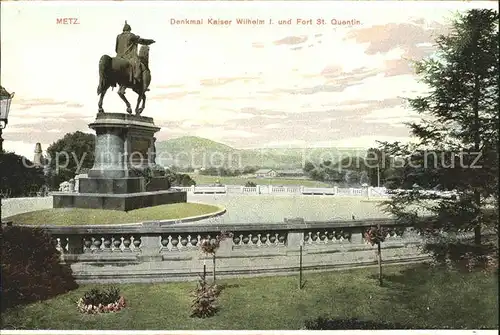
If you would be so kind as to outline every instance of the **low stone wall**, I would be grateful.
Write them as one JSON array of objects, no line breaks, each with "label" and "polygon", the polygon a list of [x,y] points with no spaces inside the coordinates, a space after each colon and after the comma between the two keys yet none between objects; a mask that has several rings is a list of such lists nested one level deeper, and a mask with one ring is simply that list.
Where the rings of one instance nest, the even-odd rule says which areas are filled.
[{"label": "low stone wall", "polygon": [[387,219],[376,219],[356,221],[307,222],[297,219],[279,223],[235,225],[217,223],[166,225],[156,222],[122,226],[99,226],[45,227],[52,235],[62,253],[62,261],[70,263],[77,281],[82,282],[145,282],[187,280],[196,280],[206,262],[208,272],[212,271],[212,258],[200,252],[200,241],[205,238],[213,238],[221,231],[232,232],[234,237],[223,240],[217,254],[216,266],[218,277],[249,275],[284,274],[298,271],[300,248],[303,244],[303,270],[318,270],[371,265],[376,264],[376,248],[366,243],[364,233],[369,227],[379,224],[388,228],[389,234],[382,247],[382,256],[385,262],[414,262],[426,260],[428,256],[420,252],[421,238],[411,227],[402,227]]}]

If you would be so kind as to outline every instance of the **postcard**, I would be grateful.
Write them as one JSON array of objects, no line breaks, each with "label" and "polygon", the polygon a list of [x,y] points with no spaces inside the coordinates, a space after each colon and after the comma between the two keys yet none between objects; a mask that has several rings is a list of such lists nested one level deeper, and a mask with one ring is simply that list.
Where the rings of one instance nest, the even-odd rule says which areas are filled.
[{"label": "postcard", "polygon": [[93,332],[166,334],[175,331],[243,332],[334,330],[448,330],[489,334],[498,329],[497,271],[498,267],[498,3],[491,1],[184,1],[2,1],[1,40],[0,190],[2,233],[2,334],[40,333],[89,334]]}]

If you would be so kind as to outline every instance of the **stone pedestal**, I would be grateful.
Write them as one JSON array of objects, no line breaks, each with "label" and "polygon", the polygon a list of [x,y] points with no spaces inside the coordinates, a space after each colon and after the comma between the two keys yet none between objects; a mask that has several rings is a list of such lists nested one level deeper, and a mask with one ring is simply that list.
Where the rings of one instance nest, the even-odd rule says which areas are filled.
[{"label": "stone pedestal", "polygon": [[125,114],[107,113],[97,114],[96,120],[88,126],[96,132],[95,158],[94,165],[86,177],[79,177],[78,192],[73,194],[54,193],[54,208],[69,207],[129,210],[175,202],[186,202],[186,195],[179,195],[177,191],[170,190],[170,183],[166,177],[164,168],[156,164],[155,158],[156,154],[154,134],[160,130],[154,123],[152,118]]},{"label": "stone pedestal", "polygon": [[148,167],[157,166],[155,160],[155,141],[154,134],[161,129],[154,125],[153,118],[124,114],[104,113],[98,115],[95,121],[88,126],[96,132],[95,160],[94,167],[88,172],[89,177],[121,178],[128,177],[137,177],[141,175],[136,170],[142,170]]}]

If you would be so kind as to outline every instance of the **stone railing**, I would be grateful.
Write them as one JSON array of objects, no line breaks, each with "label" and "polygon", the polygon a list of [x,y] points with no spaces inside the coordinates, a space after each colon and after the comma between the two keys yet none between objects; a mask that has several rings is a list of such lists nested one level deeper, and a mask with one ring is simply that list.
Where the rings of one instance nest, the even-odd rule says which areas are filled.
[{"label": "stone railing", "polygon": [[[303,267],[310,270],[371,265],[376,264],[376,248],[366,243],[364,236],[365,231],[375,225],[380,224],[388,229],[389,233],[383,245],[383,258],[385,262],[411,262],[424,260],[428,256],[421,253],[418,247],[421,243],[421,238],[412,228],[396,225],[391,219],[376,219],[352,221],[306,222],[301,219],[290,219],[280,223],[230,224],[221,224],[217,218],[186,224],[165,224],[154,222],[140,224],[97,226],[42,226],[52,235],[57,246],[62,253],[62,261],[70,263],[77,280],[81,282],[133,282],[196,279],[208,257],[200,252],[200,243],[204,238],[212,239],[222,231],[231,232],[233,236],[223,240],[217,253],[217,273],[222,276],[231,276],[251,274],[269,274],[292,273],[298,269],[299,251],[303,246]],[[210,270],[211,262],[207,262]]]}]

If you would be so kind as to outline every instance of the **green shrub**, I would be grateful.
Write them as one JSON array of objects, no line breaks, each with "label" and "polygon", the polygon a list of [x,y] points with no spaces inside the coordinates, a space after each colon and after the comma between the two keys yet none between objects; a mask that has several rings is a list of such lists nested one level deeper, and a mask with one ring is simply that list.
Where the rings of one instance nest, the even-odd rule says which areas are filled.
[{"label": "green shrub", "polygon": [[117,302],[120,298],[120,292],[118,288],[112,286],[107,289],[101,290],[97,288],[94,288],[86,292],[83,296],[83,303],[86,305],[93,305],[98,306],[99,304],[106,305]]},{"label": "green shrub", "polygon": [[40,228],[36,228],[2,225],[1,230],[1,309],[4,310],[9,307],[50,298],[78,287],[73,277],[69,266],[60,263],[60,254],[49,235]]},{"label": "green shrub", "polygon": [[249,181],[248,180],[245,184],[245,187],[256,187],[257,185],[256,183]]},{"label": "green shrub", "polygon": [[482,270],[488,272],[498,270],[498,247],[494,244],[485,244],[477,245],[469,241],[462,241],[458,239],[448,238],[439,238],[430,243],[425,244],[423,250],[431,255],[433,265],[446,267],[460,270],[470,272],[474,270]]},{"label": "green shrub", "polygon": [[209,285],[206,280],[205,276],[201,276],[197,287],[193,293],[194,298],[192,306],[192,310],[191,317],[206,318],[212,316],[216,313],[218,309],[217,302],[217,297],[220,292],[219,288],[215,284]]}]

